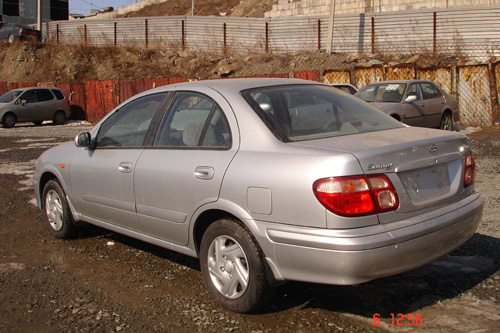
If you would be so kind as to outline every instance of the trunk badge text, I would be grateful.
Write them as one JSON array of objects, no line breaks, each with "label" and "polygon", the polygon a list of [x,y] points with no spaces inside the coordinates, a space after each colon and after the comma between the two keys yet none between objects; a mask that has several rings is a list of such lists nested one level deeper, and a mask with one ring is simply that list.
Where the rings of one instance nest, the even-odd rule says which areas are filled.
[{"label": "trunk badge text", "polygon": [[373,165],[375,164],[369,164],[367,167],[368,170],[377,170],[384,169],[389,170],[393,167],[393,163],[388,163],[384,164],[379,164]]},{"label": "trunk badge text", "polygon": [[434,145],[431,145],[429,150],[430,150],[431,153],[434,154],[437,152],[438,148],[437,146],[433,144]]}]

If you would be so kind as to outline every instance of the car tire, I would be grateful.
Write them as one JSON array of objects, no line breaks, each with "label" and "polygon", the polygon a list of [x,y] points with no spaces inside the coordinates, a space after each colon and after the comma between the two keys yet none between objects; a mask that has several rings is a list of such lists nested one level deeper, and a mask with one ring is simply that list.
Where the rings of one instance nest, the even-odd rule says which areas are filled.
[{"label": "car tire", "polygon": [[4,115],[2,119],[2,126],[5,128],[10,128],[14,127],[17,120],[15,115],[12,113],[8,113]]},{"label": "car tire", "polygon": [[52,235],[58,238],[65,239],[72,238],[76,232],[76,228],[71,211],[67,202],[65,193],[58,181],[54,180],[51,180],[45,185],[42,196],[49,229]]},{"label": "car tire", "polygon": [[215,222],[208,227],[202,239],[200,249],[200,264],[202,275],[209,291],[214,299],[223,306],[232,311],[240,313],[252,312],[265,305],[273,295],[274,289],[270,286],[267,278],[264,255],[260,247],[248,229],[233,219],[225,218]]},{"label": "car tire", "polygon": [[66,116],[64,112],[62,111],[57,111],[54,115],[53,120],[53,124],[56,125],[63,125],[66,120]]},{"label": "car tire", "polygon": [[15,40],[15,36],[12,34],[11,33],[8,37],[8,42],[12,44],[12,42],[13,44]]},{"label": "car tire", "polygon": [[443,114],[440,124],[440,129],[447,130],[453,130],[453,123],[452,116],[448,113],[447,112]]}]

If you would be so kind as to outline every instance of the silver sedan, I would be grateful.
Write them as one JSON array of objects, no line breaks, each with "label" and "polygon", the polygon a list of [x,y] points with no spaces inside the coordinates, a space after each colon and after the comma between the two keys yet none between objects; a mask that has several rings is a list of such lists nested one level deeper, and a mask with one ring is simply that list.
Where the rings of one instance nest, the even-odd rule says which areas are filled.
[{"label": "silver sedan", "polygon": [[459,133],[408,127],[357,98],[329,86],[307,81],[282,79],[236,79],[186,83],[162,87],[139,94],[120,105],[103,119],[89,132],[78,135],[73,142],[50,149],[38,159],[33,182],[38,205],[46,212],[49,230],[55,237],[70,238],[77,232],[77,222],[86,222],[188,255],[199,258],[202,275],[211,294],[220,304],[236,312],[250,312],[266,304],[272,296],[273,286],[287,280],[344,285],[357,284],[406,271],[428,263],[456,249],[473,235],[481,219],[483,200],[474,190],[475,165],[467,137]]},{"label": "silver sedan", "polygon": [[355,95],[365,101],[369,102],[376,107],[400,121],[411,126],[416,126],[436,128],[447,130],[453,130],[454,121],[459,121],[459,111],[456,97],[447,93],[433,82],[425,80],[400,80],[398,81],[386,81],[370,84],[358,91]]}]

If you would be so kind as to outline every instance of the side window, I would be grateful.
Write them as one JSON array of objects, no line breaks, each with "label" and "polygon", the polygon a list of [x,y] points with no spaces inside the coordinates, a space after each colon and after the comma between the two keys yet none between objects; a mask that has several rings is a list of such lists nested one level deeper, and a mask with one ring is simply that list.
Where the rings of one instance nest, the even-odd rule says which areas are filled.
[{"label": "side window", "polygon": [[62,100],[64,99],[64,95],[63,94],[60,90],[54,89],[50,90],[52,91],[58,100]]},{"label": "side window", "polygon": [[422,99],[422,95],[418,84],[414,83],[415,84],[411,84],[408,89],[407,97],[410,96],[416,96],[418,101],[419,100]]},{"label": "side window", "polygon": [[38,92],[38,101],[41,102],[53,100],[54,98],[51,92],[47,89],[40,89],[36,92]]},{"label": "side window", "polygon": [[429,99],[442,97],[442,95],[440,91],[433,85],[429,83],[421,83],[420,85],[421,87],[424,99]]},{"label": "side window", "polygon": [[97,148],[102,147],[142,147],[150,123],[155,113],[165,98],[166,93],[159,93],[146,96],[136,99],[117,110],[102,124],[97,137]]},{"label": "side window", "polygon": [[37,103],[38,101],[38,95],[36,92],[36,90],[28,90],[23,94],[19,100],[19,102],[23,101],[23,100],[27,102],[25,103]]},{"label": "side window", "polygon": [[178,92],[174,97],[162,122],[154,142],[154,146],[159,147],[200,147],[227,148],[231,147],[232,142],[231,135],[228,123],[221,108],[210,98],[201,94],[190,92]]}]

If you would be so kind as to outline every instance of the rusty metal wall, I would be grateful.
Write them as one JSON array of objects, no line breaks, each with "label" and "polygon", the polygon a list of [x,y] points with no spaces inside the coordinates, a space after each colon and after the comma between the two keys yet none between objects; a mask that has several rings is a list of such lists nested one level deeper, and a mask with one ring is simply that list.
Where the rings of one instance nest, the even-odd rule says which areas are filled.
[{"label": "rusty metal wall", "polygon": [[337,83],[338,84],[351,84],[350,76],[350,72],[348,71],[342,71],[328,70],[323,73],[323,82],[329,84]]},{"label": "rusty metal wall", "polygon": [[320,75],[319,71],[300,71],[293,73],[293,78],[302,79],[307,80],[320,82]]},{"label": "rusty metal wall", "polygon": [[356,81],[354,85],[360,89],[361,88],[371,83],[382,81],[384,80],[384,71],[382,67],[372,67],[370,68],[359,68],[355,69],[355,79]]},{"label": "rusty metal wall", "polygon": [[494,86],[495,90],[492,93],[492,99],[494,104],[493,117],[497,124],[500,120],[500,66],[500,62],[498,62],[492,65],[492,74],[494,82],[495,88]]},{"label": "rusty metal wall", "polygon": [[[370,83],[382,81],[386,79],[406,79],[415,77],[415,69],[419,78],[434,81],[446,91],[456,95],[459,103],[461,125],[466,126],[491,126],[498,116],[493,109],[492,96],[500,97],[500,62],[491,67],[494,76],[496,91],[490,86],[489,69],[487,65],[459,67],[455,69],[449,68],[432,68],[420,69],[412,67],[398,67],[394,68],[386,67],[356,68],[353,73],[347,71],[325,70],[322,77],[318,70],[292,72],[288,74],[259,75],[253,77],[292,77],[315,81],[322,80],[327,83],[350,83],[357,87],[361,88]],[[123,80],[119,81],[108,80],[104,81],[90,81],[83,84],[56,84],[67,95],[74,114],[73,119],[86,119],[94,124],[120,103],[132,96],[146,90],[164,85],[186,82],[187,78],[169,78],[145,79],[127,81]],[[0,82],[0,92],[4,93],[9,90],[21,87],[38,86],[34,83],[14,83]],[[44,82],[37,85],[52,86],[52,82]],[[354,83],[350,81],[351,77],[355,79]]]},{"label": "rusty metal wall", "polygon": [[419,69],[419,79],[429,80],[434,82],[440,86],[444,90],[448,93],[453,93],[452,74],[452,68],[428,68],[426,69]]},{"label": "rusty metal wall", "polygon": [[118,100],[117,101],[116,82],[113,80],[104,80],[102,81],[89,81],[85,83],[86,98],[87,120],[93,123],[97,122],[114,108],[117,106]]},{"label": "rusty metal wall", "polygon": [[404,67],[390,67],[386,68],[385,76],[386,80],[406,80],[415,79],[416,77],[416,68],[413,66],[408,66]]},{"label": "rusty metal wall", "polygon": [[86,88],[85,84],[81,83],[74,83],[70,84],[61,84],[55,85],[60,88],[67,97],[70,105],[71,113],[71,119],[76,120],[87,120]]},{"label": "rusty metal wall", "polygon": [[458,97],[461,121],[462,125],[469,126],[489,126],[493,125],[493,113],[490,92],[490,86],[488,66],[466,66],[457,68],[457,79]]},{"label": "rusty metal wall", "polygon": [[0,96],[3,95],[9,91],[7,84],[7,82],[0,82]]},{"label": "rusty metal wall", "polygon": [[169,84],[168,77],[163,79],[149,79],[127,80],[120,80],[118,84],[119,84],[119,104],[127,100],[127,99],[144,91]]}]

